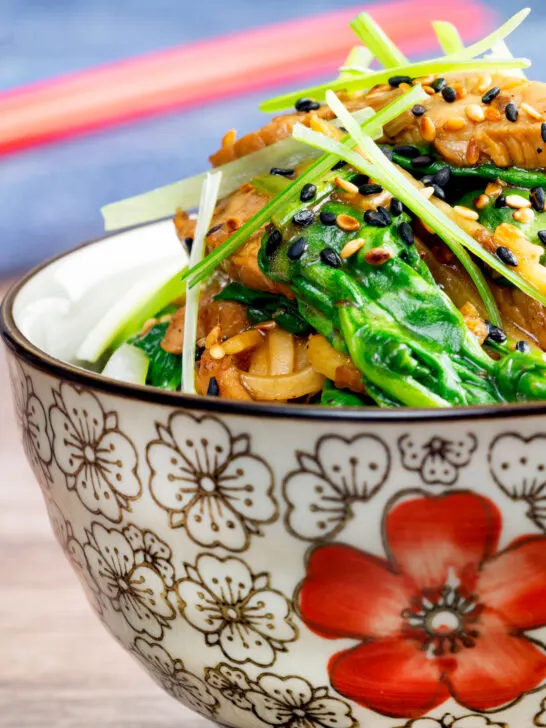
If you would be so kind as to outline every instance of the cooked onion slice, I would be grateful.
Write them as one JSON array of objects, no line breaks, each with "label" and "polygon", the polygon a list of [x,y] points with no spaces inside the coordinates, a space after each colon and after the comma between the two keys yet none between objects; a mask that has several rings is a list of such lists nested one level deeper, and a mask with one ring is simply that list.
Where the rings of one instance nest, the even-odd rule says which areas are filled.
[{"label": "cooked onion slice", "polygon": [[294,338],[290,333],[278,327],[270,332],[268,337],[269,347],[269,373],[273,376],[285,375],[290,374],[294,371],[294,363],[295,353]]},{"label": "cooked onion slice", "polygon": [[294,399],[313,394],[322,390],[326,378],[309,367],[293,374],[278,376],[260,376],[247,373],[241,373],[241,382],[250,392],[254,399],[264,401],[278,401]]}]

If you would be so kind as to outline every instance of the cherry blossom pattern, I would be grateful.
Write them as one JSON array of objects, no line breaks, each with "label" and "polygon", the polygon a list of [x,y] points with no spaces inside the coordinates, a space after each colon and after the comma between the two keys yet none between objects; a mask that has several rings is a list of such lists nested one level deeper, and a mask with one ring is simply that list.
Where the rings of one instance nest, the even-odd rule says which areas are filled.
[{"label": "cherry blossom pattern", "polygon": [[174,659],[166,649],[159,644],[151,642],[142,637],[137,637],[132,648],[132,652],[159,685],[171,696],[188,707],[209,718],[214,716],[218,707],[218,702],[207,686],[202,680],[186,670],[181,660]]},{"label": "cherry blossom pattern", "polygon": [[223,423],[210,416],[196,418],[184,413],[176,413],[169,418],[168,427],[157,425],[159,439],[148,446],[147,457],[152,473],[150,488],[155,501],[168,512],[171,528],[184,527],[189,537],[199,545],[211,547],[221,546],[232,551],[242,551],[249,547],[251,536],[261,534],[260,526],[274,521],[278,514],[276,501],[273,496],[273,477],[271,469],[261,458],[251,453],[249,436],[244,434],[234,438]]},{"label": "cherry blossom pattern", "polygon": [[314,540],[333,536],[340,532],[352,516],[352,503],[369,501],[378,491],[387,479],[390,468],[390,456],[388,448],[380,439],[372,435],[361,435],[350,439],[337,436],[326,436],[319,439],[314,454],[300,452],[296,454],[300,468],[288,475],[284,483],[284,494],[289,506],[287,517],[287,525],[292,534],[304,540]]},{"label": "cherry blossom pattern", "polygon": [[177,588],[181,603],[180,608],[183,615],[192,626],[205,634],[206,645],[219,647],[227,658],[239,664],[250,662],[262,666],[271,666],[275,660],[277,651],[286,651],[286,643],[296,640],[298,632],[291,620],[291,608],[286,596],[270,587],[269,575],[264,573],[254,575],[243,561],[233,557],[222,559],[206,554],[198,557],[195,567],[186,564],[187,577],[179,582]]},{"label": "cherry blossom pattern", "polygon": [[62,382],[59,392],[53,392],[55,402],[50,411],[50,420],[54,436],[53,447],[56,462],[66,478],[67,488],[75,491],[85,507],[94,514],[101,514],[113,522],[121,522],[123,509],[130,510],[130,501],[138,498],[141,492],[141,484],[137,475],[137,453],[132,443],[118,428],[118,415],[114,412],[105,413],[95,394]]},{"label": "cherry blossom pattern", "polygon": [[298,677],[281,677],[271,674],[262,674],[252,689],[245,696],[251,704],[254,714],[269,726],[281,726],[285,728],[349,728],[355,725],[350,706],[338,698],[330,697],[326,687],[315,688],[305,679]]},{"label": "cherry blossom pattern", "polygon": [[172,561],[172,552],[169,546],[158,538],[156,534],[148,530],[141,530],[131,523],[123,532],[126,538],[129,542],[134,552],[135,563],[139,564],[144,563],[150,564],[155,568],[162,578],[167,587],[173,587],[175,573]]},{"label": "cherry blossom pattern", "polygon": [[506,723],[492,720],[485,716],[475,714],[471,714],[456,718],[450,714],[446,714],[441,719],[427,718],[422,718],[410,721],[399,728],[509,728]]},{"label": "cherry blossom pattern", "polygon": [[460,469],[468,465],[477,447],[476,437],[472,434],[463,435],[454,440],[449,440],[436,436],[419,441],[418,435],[408,434],[400,438],[399,445],[403,466],[410,471],[419,472],[423,482],[429,485],[454,485],[458,479]]},{"label": "cherry blossom pattern", "polygon": [[546,531],[546,435],[536,435],[527,439],[515,433],[509,433],[498,436],[492,443],[489,452],[489,460],[491,475],[503,492],[513,501],[522,501],[528,504],[528,515],[542,531]]},{"label": "cherry blossom pattern", "polygon": [[220,693],[226,700],[242,710],[252,710],[252,705],[245,695],[251,690],[251,684],[248,677],[245,672],[241,669],[225,663],[221,663],[214,668],[206,668],[205,673],[205,680],[209,685]]},{"label": "cherry blossom pattern", "polygon": [[49,519],[56,538],[81,582],[88,600],[96,613],[102,616],[104,611],[101,595],[88,570],[83,547],[74,536],[72,524],[66,519],[57,505],[49,496],[46,503]]},{"label": "cherry blossom pattern", "polygon": [[[141,549],[133,550],[130,539],[134,539],[134,530],[130,526],[122,532],[115,529],[108,529],[95,522],[88,534],[88,542],[83,547],[90,574],[102,596],[109,602],[114,610],[121,613],[134,632],[147,634],[157,639],[161,639],[170,622],[175,616],[175,612],[167,597],[167,586],[156,564],[145,560]],[[161,544],[157,536],[155,542]]]},{"label": "cherry blossom pattern", "polygon": [[47,418],[44,406],[34,391],[32,380],[17,362],[10,367],[10,376],[14,397],[16,418],[21,431],[24,451],[27,458],[40,485],[49,491],[52,481],[50,466],[52,462],[52,448],[47,429]]},{"label": "cherry blossom pattern", "polygon": [[533,725],[542,728],[546,728],[546,697],[541,702],[538,713],[534,716]]},{"label": "cherry blossom pattern", "polygon": [[472,493],[454,492],[435,497],[413,491],[387,506],[383,526],[387,559],[339,543],[316,547],[308,560],[306,576],[299,591],[300,616],[311,630],[328,639],[348,638],[358,640],[358,644],[331,657],[328,668],[332,686],[341,694],[378,713],[407,720],[419,718],[451,697],[470,711],[495,710],[507,706],[541,685],[546,678],[546,653],[542,644],[525,633],[546,626],[546,536],[538,535],[522,536],[501,551],[497,551],[502,528],[501,514],[490,500]]}]

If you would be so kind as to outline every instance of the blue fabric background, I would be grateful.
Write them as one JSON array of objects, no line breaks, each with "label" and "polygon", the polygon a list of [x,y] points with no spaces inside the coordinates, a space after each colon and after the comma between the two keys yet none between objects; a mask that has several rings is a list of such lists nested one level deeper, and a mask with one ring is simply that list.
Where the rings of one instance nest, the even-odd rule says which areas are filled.
[{"label": "blue fabric background", "polygon": [[[227,128],[236,127],[241,134],[260,125],[264,118],[256,107],[263,93],[179,113],[174,113],[5,157],[0,162],[0,276],[22,270],[54,254],[102,233],[101,205],[201,171]],[[235,31],[343,7],[363,8],[363,3],[355,0],[208,0],[207,4],[185,0],[0,0],[0,88],[7,88],[147,52]],[[511,51],[534,60],[534,78],[546,77],[540,59],[546,37],[546,2],[535,0],[532,19],[510,40]],[[488,0],[503,19],[521,7],[521,0]],[[438,0],[438,17],[444,0]]]}]

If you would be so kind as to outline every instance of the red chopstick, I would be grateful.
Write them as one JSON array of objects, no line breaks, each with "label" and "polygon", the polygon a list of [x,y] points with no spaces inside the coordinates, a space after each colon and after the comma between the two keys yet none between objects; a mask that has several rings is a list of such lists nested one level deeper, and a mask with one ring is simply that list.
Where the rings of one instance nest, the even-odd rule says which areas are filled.
[{"label": "red chopstick", "polygon": [[[143,56],[36,84],[0,94],[0,153],[8,153],[87,131],[178,108],[198,105],[276,85],[290,83],[331,71],[342,63],[348,51],[357,41],[348,24],[358,11],[356,7],[294,21],[282,23]],[[408,0],[365,7],[406,53],[430,51],[436,43],[430,25],[432,20],[440,19],[452,22],[459,27],[465,39],[474,38],[488,29],[492,19],[491,10],[473,0],[462,0],[439,8],[438,0]]]}]

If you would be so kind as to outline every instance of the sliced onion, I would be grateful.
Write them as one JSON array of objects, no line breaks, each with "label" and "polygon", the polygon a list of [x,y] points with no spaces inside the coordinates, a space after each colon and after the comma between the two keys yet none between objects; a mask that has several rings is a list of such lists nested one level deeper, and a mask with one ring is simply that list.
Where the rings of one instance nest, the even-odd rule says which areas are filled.
[{"label": "sliced onion", "polygon": [[312,367],[307,368],[292,374],[281,376],[259,376],[241,372],[241,382],[250,392],[255,400],[268,401],[279,401],[295,399],[321,391],[326,379],[320,374],[314,371]]},{"label": "sliced onion", "polygon": [[273,376],[285,375],[290,374],[294,371],[294,363],[295,353],[294,338],[292,334],[280,328],[275,328],[268,334],[269,352],[269,373]]},{"label": "sliced onion", "polygon": [[334,382],[336,378],[336,372],[339,367],[352,363],[351,358],[336,351],[322,335],[314,335],[309,338],[307,349],[307,353],[310,364],[315,371],[323,375]]}]

